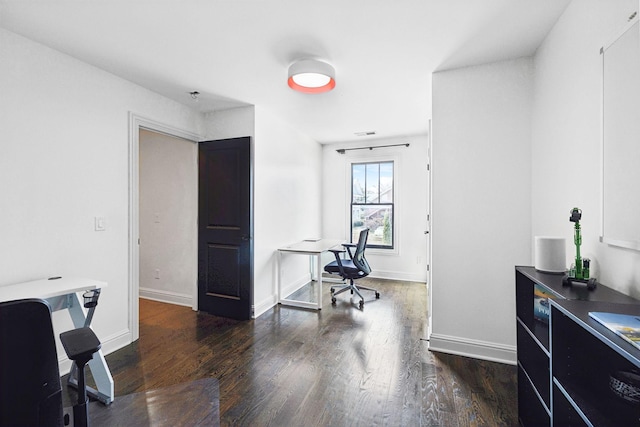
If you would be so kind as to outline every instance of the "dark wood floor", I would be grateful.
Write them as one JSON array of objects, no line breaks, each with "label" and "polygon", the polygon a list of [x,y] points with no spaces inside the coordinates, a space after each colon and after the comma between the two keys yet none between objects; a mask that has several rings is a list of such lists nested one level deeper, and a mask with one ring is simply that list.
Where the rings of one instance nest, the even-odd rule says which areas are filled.
[{"label": "dark wood floor", "polygon": [[517,426],[516,368],[512,366],[429,352],[426,340],[426,290],[424,284],[371,279],[367,278],[360,282],[381,291],[381,299],[368,298],[363,311],[351,303],[349,293],[340,295],[335,306],[330,304],[329,285],[325,284],[322,312],[277,306],[255,320],[240,322],[195,312],[188,308],[140,299],[140,340],[106,357],[114,379],[116,396],[211,377],[219,379],[221,424],[245,426],[349,426],[353,425],[424,426]]}]

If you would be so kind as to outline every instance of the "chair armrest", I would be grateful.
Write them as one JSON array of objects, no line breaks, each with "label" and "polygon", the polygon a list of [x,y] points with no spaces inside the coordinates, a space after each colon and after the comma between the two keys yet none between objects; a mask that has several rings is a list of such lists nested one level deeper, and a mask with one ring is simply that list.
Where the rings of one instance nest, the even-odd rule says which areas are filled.
[{"label": "chair armrest", "polygon": [[341,245],[345,248],[348,253],[350,259],[353,259],[353,255],[351,251],[352,248],[356,248],[357,246],[357,244],[351,243],[344,243]]},{"label": "chair armrest", "polygon": [[339,272],[338,274],[342,277],[346,276],[345,275],[344,269],[342,264],[342,260],[340,256],[340,254],[345,253],[345,249],[337,247],[333,247],[335,248],[330,248],[328,251],[333,253],[335,257],[336,263],[338,267]]},{"label": "chair armrest", "polygon": [[68,358],[75,361],[81,358],[85,358],[92,355],[101,348],[101,343],[91,328],[87,327],[84,327],[64,332],[60,334],[60,339]]}]

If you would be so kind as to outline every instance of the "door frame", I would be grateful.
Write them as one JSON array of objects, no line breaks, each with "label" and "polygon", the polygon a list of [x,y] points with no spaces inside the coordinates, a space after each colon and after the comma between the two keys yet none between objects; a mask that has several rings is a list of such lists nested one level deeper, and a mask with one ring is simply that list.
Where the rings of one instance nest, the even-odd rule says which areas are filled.
[{"label": "door frame", "polygon": [[[128,179],[129,195],[128,247],[129,257],[128,281],[129,299],[129,329],[132,342],[139,339],[139,308],[137,303],[139,296],[139,263],[140,259],[139,246],[139,138],[140,130],[143,129],[184,139],[198,143],[202,138],[198,134],[171,126],[142,116],[130,111],[129,116],[129,175]],[[192,287],[193,304],[192,308],[197,311],[197,280]],[[194,163],[194,168],[198,167],[197,163]]]},{"label": "door frame", "polygon": [[427,186],[426,191],[428,192],[427,197],[427,233],[426,237],[427,253],[427,304],[427,337],[429,340],[432,332],[432,312],[433,302],[432,291],[433,287],[432,282],[432,192],[432,171],[433,167],[432,156],[432,119],[428,119],[428,126],[427,149]]}]

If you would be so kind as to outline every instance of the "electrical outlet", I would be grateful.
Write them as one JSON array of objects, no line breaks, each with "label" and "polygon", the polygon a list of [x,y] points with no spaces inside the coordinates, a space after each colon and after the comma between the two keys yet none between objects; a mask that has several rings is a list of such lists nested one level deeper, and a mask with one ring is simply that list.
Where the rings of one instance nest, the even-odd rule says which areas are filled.
[{"label": "electrical outlet", "polygon": [[160,271],[159,269],[155,269],[154,275],[155,279],[160,279]]},{"label": "electrical outlet", "polygon": [[95,231],[105,231],[106,229],[106,221],[104,217],[94,217],[94,221]]}]

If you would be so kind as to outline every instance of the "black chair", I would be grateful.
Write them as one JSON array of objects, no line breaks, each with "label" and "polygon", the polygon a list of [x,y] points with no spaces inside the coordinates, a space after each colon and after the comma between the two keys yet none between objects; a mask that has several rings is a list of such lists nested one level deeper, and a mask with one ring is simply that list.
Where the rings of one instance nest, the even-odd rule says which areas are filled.
[{"label": "black chair", "polygon": [[60,334],[60,339],[67,355],[75,364],[78,370],[77,378],[78,382],[78,401],[73,407],[74,427],[87,427],[89,423],[88,405],[89,403],[85,380],[85,365],[92,359],[94,354],[101,348],[101,344],[94,332],[88,327],[82,327],[65,332]]},{"label": "black chair", "polygon": [[[358,244],[344,243],[342,245],[348,254],[350,259],[341,258],[339,254],[344,254],[344,249],[329,249],[335,256],[336,260],[325,266],[324,270],[331,274],[337,274],[349,282],[349,284],[333,286],[331,287],[332,303],[336,304],[336,295],[349,290],[353,293],[357,294],[360,299],[359,308],[362,309],[364,305],[364,299],[359,290],[367,290],[375,292],[376,300],[380,297],[379,291],[371,288],[355,285],[353,281],[368,276],[371,271],[371,269],[364,255],[369,229],[364,229],[360,232]],[[356,248],[353,254],[351,248]]]},{"label": "black chair", "polygon": [[[26,299],[0,303],[0,426],[63,426],[69,424],[69,417],[63,413],[62,393],[56,348],[49,304],[42,299]],[[87,399],[84,387],[84,366],[100,348],[100,342],[90,328],[81,328],[61,334],[61,341],[70,359],[78,365],[79,401],[74,407],[74,426],[86,426],[88,421],[87,416]]]}]

